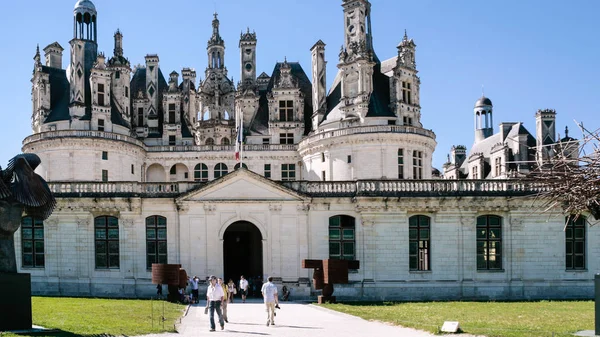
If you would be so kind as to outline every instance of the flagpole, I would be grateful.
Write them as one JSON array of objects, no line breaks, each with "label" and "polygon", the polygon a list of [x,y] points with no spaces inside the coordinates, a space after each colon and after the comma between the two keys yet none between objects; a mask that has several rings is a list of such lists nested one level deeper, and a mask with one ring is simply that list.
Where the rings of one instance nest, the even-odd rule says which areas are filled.
[{"label": "flagpole", "polygon": [[243,117],[241,109],[240,112],[240,125],[239,132],[242,134],[238,137],[240,137],[240,168],[244,167],[243,166]]}]

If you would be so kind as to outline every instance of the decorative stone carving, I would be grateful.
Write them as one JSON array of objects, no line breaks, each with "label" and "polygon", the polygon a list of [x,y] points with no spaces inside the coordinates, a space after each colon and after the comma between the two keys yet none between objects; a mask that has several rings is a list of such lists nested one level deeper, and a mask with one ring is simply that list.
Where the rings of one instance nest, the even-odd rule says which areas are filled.
[{"label": "decorative stone carving", "polygon": [[206,213],[209,214],[214,214],[216,212],[217,206],[215,204],[205,203],[203,206]]},{"label": "decorative stone carving", "polygon": [[76,218],[76,221],[78,228],[82,229],[86,228],[89,224],[90,222],[88,217],[82,218],[78,218],[80,217]]},{"label": "decorative stone carving", "polygon": [[49,230],[57,230],[59,221],[58,218],[54,217],[47,219],[44,223],[45,228]]},{"label": "decorative stone carving", "polygon": [[122,219],[121,222],[124,227],[129,228],[133,227],[134,225],[134,220],[132,219]]},{"label": "decorative stone carving", "polygon": [[269,210],[272,212],[281,212],[282,208],[282,205],[280,204],[269,204]]}]

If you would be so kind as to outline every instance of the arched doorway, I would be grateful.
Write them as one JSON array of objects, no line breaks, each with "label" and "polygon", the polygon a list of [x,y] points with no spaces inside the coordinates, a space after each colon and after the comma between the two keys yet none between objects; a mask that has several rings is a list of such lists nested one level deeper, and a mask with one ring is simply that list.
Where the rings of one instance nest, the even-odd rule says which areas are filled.
[{"label": "arched doorway", "polygon": [[252,223],[245,221],[239,221],[230,225],[224,233],[224,244],[223,248],[224,264],[224,279],[226,283],[231,278],[238,286],[240,277],[243,274],[250,284],[249,296],[260,296],[260,291],[262,284],[263,271],[262,240],[262,236],[258,228]]}]

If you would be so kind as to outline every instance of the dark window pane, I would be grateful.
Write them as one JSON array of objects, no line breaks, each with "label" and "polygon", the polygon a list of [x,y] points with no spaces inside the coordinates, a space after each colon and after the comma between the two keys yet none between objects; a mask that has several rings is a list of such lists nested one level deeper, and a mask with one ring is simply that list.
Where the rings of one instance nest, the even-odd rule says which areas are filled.
[{"label": "dark window pane", "polygon": [[481,229],[477,230],[477,239],[487,239],[487,230],[485,229]]},{"label": "dark window pane", "polygon": [[584,228],[575,228],[575,239],[583,239],[585,234],[585,232]]},{"label": "dark window pane", "polygon": [[417,270],[418,268],[418,260],[417,256],[410,256],[409,259],[409,268],[412,270]]},{"label": "dark window pane", "polygon": [[573,242],[571,241],[567,241],[566,244],[566,254],[572,254],[573,252]]},{"label": "dark window pane", "polygon": [[354,229],[343,229],[343,239],[346,240],[354,240]]},{"label": "dark window pane", "polygon": [[111,254],[119,254],[119,242],[117,241],[110,241],[108,242],[109,252]]},{"label": "dark window pane", "polygon": [[566,257],[566,268],[568,269],[572,269],[573,267],[573,262],[572,264],[573,260],[572,255],[569,255],[569,253]]},{"label": "dark window pane", "polygon": [[166,264],[167,262],[167,255],[160,255],[158,259],[158,263],[162,263]]},{"label": "dark window pane", "polygon": [[96,254],[106,254],[107,252],[107,243],[104,241],[99,241],[97,242],[96,243]]},{"label": "dark window pane", "polygon": [[340,238],[340,229],[330,229],[329,232],[329,239],[332,240],[339,240]]},{"label": "dark window pane", "polygon": [[490,229],[489,234],[489,238],[492,239],[497,239],[501,238],[501,229],[497,228],[493,228],[495,229]]},{"label": "dark window pane", "polygon": [[484,255],[479,255],[478,253],[477,258],[477,268],[480,269],[486,269],[487,267],[487,263],[486,259]]},{"label": "dark window pane", "polygon": [[330,217],[329,220],[329,226],[332,227],[339,227],[340,225],[340,217],[336,216],[337,217]]},{"label": "dark window pane", "polygon": [[22,244],[22,249],[24,253],[32,253],[33,251],[33,245],[32,241],[24,241]]},{"label": "dark window pane", "polygon": [[409,239],[412,240],[416,240],[417,238],[418,230],[416,229],[409,229]]},{"label": "dark window pane", "polygon": [[44,256],[43,254],[36,254],[35,259],[35,266],[38,267],[43,267],[45,265],[45,261]]},{"label": "dark window pane", "polygon": [[158,232],[158,239],[166,239],[167,237],[167,230],[165,229],[159,229]]},{"label": "dark window pane", "polygon": [[44,237],[44,232],[43,228],[35,228],[34,231],[34,238],[37,239],[43,239]]},{"label": "dark window pane", "polygon": [[96,239],[106,239],[106,230],[104,229],[96,229],[95,231],[95,235]]},{"label": "dark window pane", "polygon": [[108,226],[111,227],[118,227],[118,219],[115,217],[108,217]]},{"label": "dark window pane", "polygon": [[105,218],[103,217],[96,217],[94,221],[95,227],[104,227],[106,225]]},{"label": "dark window pane", "polygon": [[96,268],[106,268],[108,267],[106,263],[107,262],[106,259],[105,255],[97,254],[96,257]]},{"label": "dark window pane", "polygon": [[489,219],[489,225],[492,226],[500,226],[500,218],[495,216],[490,216]]},{"label": "dark window pane", "polygon": [[354,256],[354,243],[352,242],[344,242],[343,245],[343,251],[344,255],[353,256]]},{"label": "dark window pane", "polygon": [[156,237],[156,231],[157,230],[148,228],[147,231],[147,239],[155,239]]},{"label": "dark window pane", "polygon": [[416,227],[417,225],[417,217],[415,216],[413,216],[409,218],[409,226],[412,227]]},{"label": "dark window pane", "polygon": [[31,254],[23,254],[23,266],[30,267],[34,266],[33,265],[33,255]]},{"label": "dark window pane", "polygon": [[575,242],[574,245],[574,253],[577,254],[584,254],[584,246],[585,248],[584,242]]},{"label": "dark window pane", "polygon": [[33,231],[31,228],[22,228],[22,235],[23,239],[32,239],[32,235]]},{"label": "dark window pane", "polygon": [[418,250],[418,243],[415,241],[411,241],[413,242],[409,242],[409,254],[412,255],[416,255]]},{"label": "dark window pane", "polygon": [[158,226],[161,227],[165,227],[167,223],[166,218],[164,217],[158,217]]},{"label": "dark window pane", "polygon": [[421,229],[419,233],[420,233],[420,239],[423,240],[428,240],[429,238],[429,230],[427,229]]},{"label": "dark window pane", "polygon": [[579,269],[584,269],[585,267],[584,261],[584,257],[582,256],[575,256],[574,267],[574,268]]},{"label": "dark window pane", "polygon": [[147,217],[146,220],[146,226],[149,227],[154,227],[155,225],[155,218],[153,217]]},{"label": "dark window pane", "polygon": [[161,254],[167,254],[167,243],[163,241],[164,242],[158,242],[158,253]]},{"label": "dark window pane", "polygon": [[147,242],[147,254],[152,255],[157,253],[156,248],[157,246],[155,241],[151,241]]},{"label": "dark window pane", "polygon": [[43,253],[44,251],[44,242],[42,241],[35,241],[35,252],[38,253]]},{"label": "dark window pane", "polygon": [[22,219],[22,227],[32,227],[32,221],[33,221],[31,217],[25,217],[23,218]]},{"label": "dark window pane", "polygon": [[482,216],[483,217],[478,217],[477,220],[477,225],[478,227],[483,226],[487,226],[487,224],[486,217]]},{"label": "dark window pane", "polygon": [[329,245],[329,249],[330,255],[340,255],[341,253],[341,247],[339,242],[330,242]]},{"label": "dark window pane", "polygon": [[573,238],[573,229],[569,227],[568,227],[565,232],[565,236],[568,240],[569,239]]},{"label": "dark window pane", "polygon": [[116,229],[110,228],[108,231],[108,238],[111,239],[118,239],[119,237],[119,232],[118,228]]}]

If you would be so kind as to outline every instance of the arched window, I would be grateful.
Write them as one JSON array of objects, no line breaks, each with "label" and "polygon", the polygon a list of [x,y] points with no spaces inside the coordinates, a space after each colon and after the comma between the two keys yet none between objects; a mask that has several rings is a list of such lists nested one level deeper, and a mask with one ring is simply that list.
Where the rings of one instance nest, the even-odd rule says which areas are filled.
[{"label": "arched window", "polygon": [[118,218],[110,216],[99,216],[94,219],[95,243],[95,269],[117,269],[120,267],[119,256],[119,233]]},{"label": "arched window", "polygon": [[214,145],[215,143],[213,138],[208,138],[205,143],[207,145]]},{"label": "arched window", "polygon": [[176,165],[173,165],[170,169],[170,175],[176,175],[177,173]]},{"label": "arched window", "polygon": [[37,268],[42,268],[45,266],[44,245],[44,231],[43,220],[29,216],[22,218],[21,227],[22,267]]},{"label": "arched window", "polygon": [[430,218],[422,215],[417,215],[409,218],[409,269],[413,271],[425,271],[430,270]]},{"label": "arched window", "polygon": [[221,145],[230,145],[230,140],[227,138],[222,138],[221,141]]},{"label": "arched window", "polygon": [[214,178],[216,179],[221,177],[227,174],[228,172],[228,167],[224,163],[220,163],[216,165],[214,171]]},{"label": "arched window", "polygon": [[345,215],[337,215],[329,218],[329,255],[330,259],[336,259],[355,260],[355,220],[353,217]]},{"label": "arched window", "polygon": [[494,215],[484,215],[477,218],[476,230],[477,232],[476,238],[477,242],[477,270],[502,270],[502,218]]},{"label": "arched window", "polygon": [[586,217],[580,216],[575,220],[571,217],[567,218],[567,224],[565,228],[566,258],[566,270],[582,270],[586,269]]},{"label": "arched window", "polygon": [[151,269],[153,263],[158,263],[167,264],[167,219],[162,216],[155,215],[146,218],[146,239],[147,261],[147,269]]},{"label": "arched window", "polygon": [[202,163],[200,163],[195,166],[194,171],[194,181],[199,182],[204,182],[208,181],[208,166]]},{"label": "arched window", "polygon": [[[240,168],[240,163],[238,163],[234,166],[234,170],[236,170]],[[248,169],[247,165],[243,163],[242,162],[242,167],[246,169]]]}]

